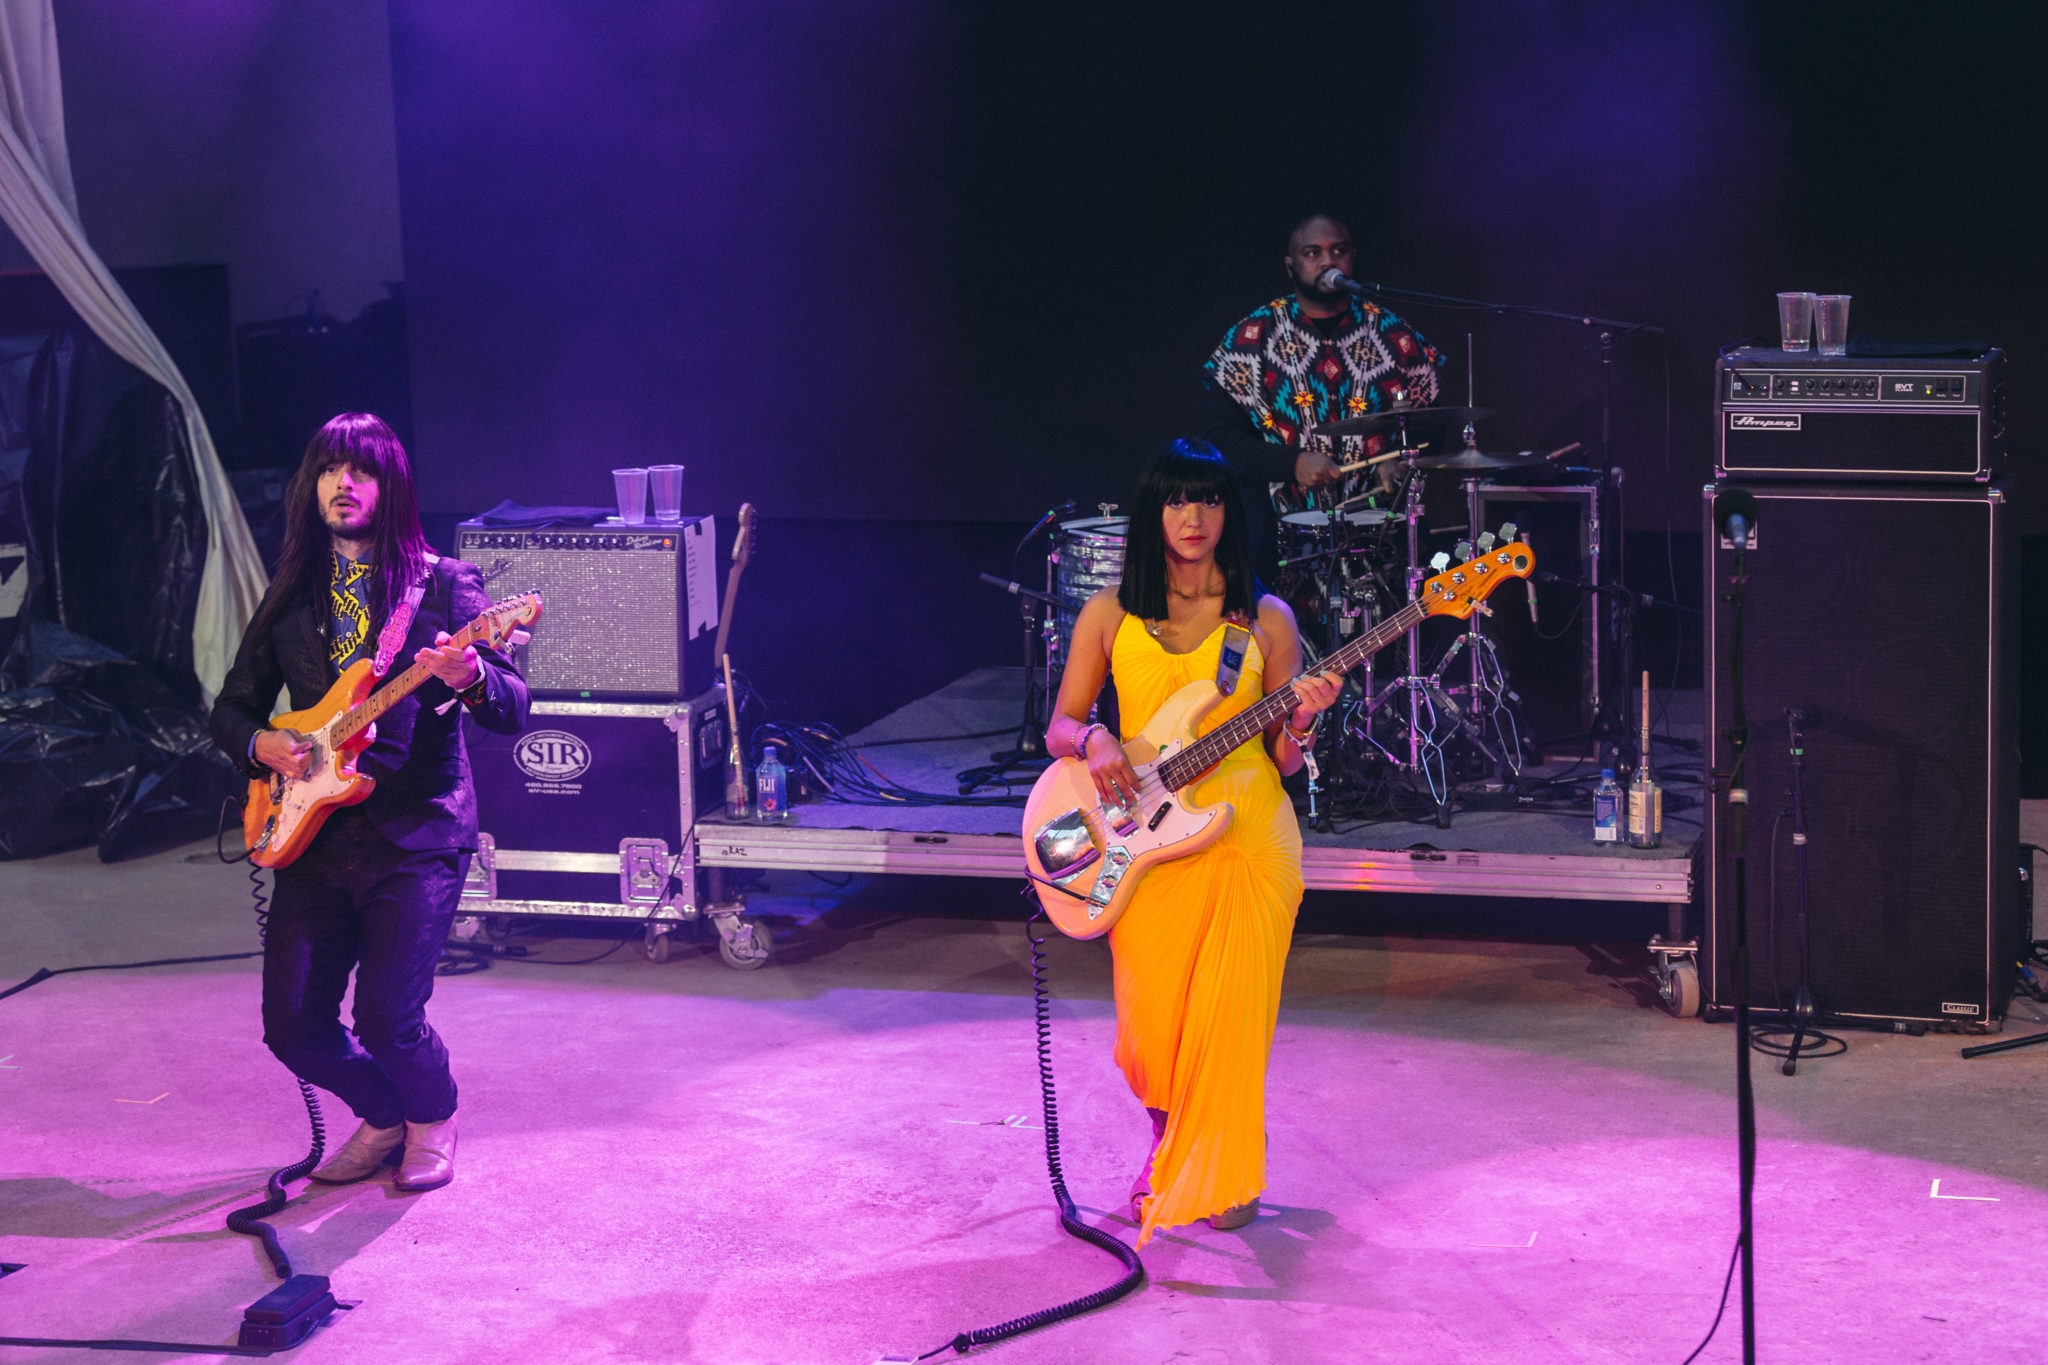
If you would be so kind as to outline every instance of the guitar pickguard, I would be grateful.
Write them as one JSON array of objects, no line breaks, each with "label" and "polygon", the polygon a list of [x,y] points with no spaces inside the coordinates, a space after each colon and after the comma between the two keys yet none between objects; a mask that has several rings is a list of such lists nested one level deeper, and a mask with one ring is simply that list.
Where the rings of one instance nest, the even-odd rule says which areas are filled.
[{"label": "guitar pickguard", "polygon": [[309,816],[338,802],[359,781],[349,755],[333,749],[327,727],[306,736],[309,743],[309,772],[305,778],[281,778],[282,790],[276,801],[277,808],[269,823],[264,842],[266,847],[279,847],[290,843]]}]

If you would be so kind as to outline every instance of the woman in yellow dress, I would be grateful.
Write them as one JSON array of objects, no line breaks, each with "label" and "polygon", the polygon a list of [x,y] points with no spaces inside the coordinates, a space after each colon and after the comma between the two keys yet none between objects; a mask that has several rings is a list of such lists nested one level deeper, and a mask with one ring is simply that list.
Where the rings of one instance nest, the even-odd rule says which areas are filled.
[{"label": "woman in yellow dress", "polygon": [[1342,680],[1325,673],[1296,678],[1302,657],[1295,621],[1285,602],[1258,592],[1232,472],[1207,443],[1177,440],[1157,453],[1141,474],[1131,511],[1121,585],[1096,594],[1079,614],[1047,745],[1051,754],[1083,758],[1104,801],[1118,804],[1138,789],[1117,737],[1087,718],[1106,676],[1114,676],[1124,736],[1133,736],[1170,695],[1193,680],[1217,678],[1227,624],[1244,625],[1251,634],[1235,689],[1202,723],[1205,734],[1290,681],[1299,704],[1261,737],[1231,753],[1189,792],[1195,804],[1227,801],[1236,816],[1222,837],[1196,854],[1152,867],[1111,932],[1118,1026],[1115,1059],[1153,1122],[1153,1151],[1131,1192],[1143,1246],[1156,1229],[1207,1218],[1215,1228],[1239,1228],[1254,1219],[1265,1182],[1264,1084],[1288,947],[1302,891],[1300,830],[1280,777],[1299,768],[1318,716],[1337,698]]}]

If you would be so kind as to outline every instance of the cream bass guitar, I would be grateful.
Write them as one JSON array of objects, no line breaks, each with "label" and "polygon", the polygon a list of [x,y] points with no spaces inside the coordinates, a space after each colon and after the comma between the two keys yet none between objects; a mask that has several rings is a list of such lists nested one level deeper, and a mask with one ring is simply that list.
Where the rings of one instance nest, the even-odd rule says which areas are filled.
[{"label": "cream bass guitar", "polygon": [[[1240,745],[1259,741],[1267,726],[1291,712],[1298,702],[1290,684],[1279,688],[1207,734],[1198,734],[1200,723],[1224,698],[1213,682],[1196,681],[1174,693],[1123,748],[1141,786],[1129,804],[1104,806],[1083,760],[1059,758],[1039,778],[1026,802],[1023,827],[1026,860],[1037,896],[1054,925],[1070,937],[1089,939],[1107,933],[1118,920],[1147,869],[1194,853],[1219,839],[1236,813],[1228,803],[1192,804],[1186,791]],[[1412,603],[1315,665],[1317,672],[1345,673],[1431,616],[1471,617],[1497,585],[1510,578],[1527,579],[1535,567],[1532,549],[1514,540],[1515,528],[1508,523],[1497,542],[1483,535],[1477,556],[1428,578]]]},{"label": "cream bass guitar", "polygon": [[[294,861],[311,842],[333,810],[367,800],[376,780],[355,771],[356,758],[375,740],[374,721],[432,676],[425,666],[417,663],[373,692],[374,661],[364,658],[349,666],[315,706],[275,717],[271,728],[299,731],[310,744],[307,775],[293,779],[273,772],[252,781],[244,812],[244,831],[251,863],[273,869]],[[523,594],[490,607],[446,642],[457,649],[478,643],[501,648],[515,630],[539,620],[543,604],[537,594]]]}]

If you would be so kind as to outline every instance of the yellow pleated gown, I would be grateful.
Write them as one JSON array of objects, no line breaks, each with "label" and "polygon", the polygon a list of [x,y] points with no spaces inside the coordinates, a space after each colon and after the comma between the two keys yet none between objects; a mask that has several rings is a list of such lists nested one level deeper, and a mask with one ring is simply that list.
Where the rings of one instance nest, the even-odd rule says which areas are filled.
[{"label": "yellow pleated gown", "polygon": [[[1115,1059],[1141,1103],[1170,1116],[1154,1162],[1138,1245],[1142,1247],[1157,1228],[1195,1222],[1249,1201],[1265,1187],[1264,1081],[1276,1023],[1284,965],[1302,892],[1301,837],[1293,810],[1262,740],[1253,740],[1233,752],[1189,793],[1197,805],[1226,800],[1236,816],[1220,840],[1195,855],[1153,867],[1110,934],[1118,1026]],[[1222,647],[1222,625],[1188,655],[1171,654],[1147,632],[1141,619],[1126,615],[1115,636],[1110,664],[1128,739],[1171,694],[1194,680],[1214,680]],[[1263,654],[1253,639],[1237,687],[1200,727],[1206,733],[1259,700],[1263,692]]]}]

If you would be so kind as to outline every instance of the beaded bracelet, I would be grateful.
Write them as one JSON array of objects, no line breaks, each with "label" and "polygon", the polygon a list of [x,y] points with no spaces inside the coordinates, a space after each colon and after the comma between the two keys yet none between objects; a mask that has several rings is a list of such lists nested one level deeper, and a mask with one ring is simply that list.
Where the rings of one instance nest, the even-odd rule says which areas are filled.
[{"label": "beaded bracelet", "polygon": [[1077,735],[1075,741],[1075,755],[1084,760],[1088,757],[1086,751],[1088,741],[1093,731],[1107,729],[1103,724],[1098,722],[1085,725]]}]

